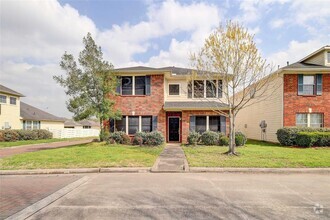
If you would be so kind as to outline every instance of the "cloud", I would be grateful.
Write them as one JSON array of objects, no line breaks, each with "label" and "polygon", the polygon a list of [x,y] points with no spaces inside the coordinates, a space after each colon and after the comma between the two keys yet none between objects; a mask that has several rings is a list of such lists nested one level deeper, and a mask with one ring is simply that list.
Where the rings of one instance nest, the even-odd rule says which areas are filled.
[{"label": "cloud", "polygon": [[274,29],[281,28],[285,23],[286,22],[282,19],[273,19],[272,21],[271,19],[270,25],[272,29]]}]

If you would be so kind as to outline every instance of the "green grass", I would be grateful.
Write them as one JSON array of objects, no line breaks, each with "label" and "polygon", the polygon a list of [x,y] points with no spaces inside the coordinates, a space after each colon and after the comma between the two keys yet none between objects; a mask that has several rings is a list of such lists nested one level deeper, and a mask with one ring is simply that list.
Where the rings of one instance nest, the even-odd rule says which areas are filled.
[{"label": "green grass", "polygon": [[[0,150],[1,148],[12,147],[20,146],[24,145],[37,144],[47,143],[58,142],[70,140],[76,140],[87,139],[85,138],[66,138],[62,139],[56,138],[52,138],[54,139],[50,139],[34,140],[27,140],[11,142],[0,142]],[[90,138],[94,138],[92,137],[87,137]]]},{"label": "green grass", "polygon": [[209,146],[199,146],[193,147],[187,146],[183,147],[189,164],[192,167],[254,167],[277,168],[284,168],[289,167],[293,168],[314,167],[330,167],[330,147],[318,148],[297,148],[285,147],[275,144],[258,141],[249,140],[245,147],[238,147],[236,152],[239,152],[240,156],[230,156],[222,154],[227,151],[229,147]]},{"label": "green grass", "polygon": [[64,168],[87,168],[110,167],[151,167],[164,147],[145,147],[121,145],[108,145],[104,143],[93,143],[81,145],[77,145],[72,147],[61,148],[28,153],[17,155],[11,157],[0,159],[0,169],[6,170],[11,169],[41,169]]}]

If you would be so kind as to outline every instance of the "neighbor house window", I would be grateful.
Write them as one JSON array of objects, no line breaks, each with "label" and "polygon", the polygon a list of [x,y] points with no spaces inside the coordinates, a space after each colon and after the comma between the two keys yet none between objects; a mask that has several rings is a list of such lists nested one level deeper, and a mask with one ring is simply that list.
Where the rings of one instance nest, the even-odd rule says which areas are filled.
[{"label": "neighbor house window", "polygon": [[299,74],[298,77],[298,95],[322,95],[322,74],[310,75],[305,75]]},{"label": "neighbor house window", "polygon": [[135,76],[135,95],[144,95],[146,94],[145,89],[146,89],[145,84],[145,76]]},{"label": "neighbor house window", "polygon": [[196,132],[202,133],[206,131],[206,116],[196,116]]},{"label": "neighbor house window", "polygon": [[40,129],[40,121],[32,121],[24,120],[23,123],[23,129],[26,130],[33,130]]},{"label": "neighbor house window", "polygon": [[91,126],[83,126],[83,129],[91,129]]},{"label": "neighbor house window", "polygon": [[299,113],[297,114],[296,115],[296,126],[299,127],[323,127],[323,114],[319,113]]},{"label": "neighbor house window", "polygon": [[123,76],[122,79],[122,95],[132,95],[133,93],[133,77],[131,76]]},{"label": "neighbor house window", "polygon": [[330,52],[327,52],[327,62],[330,63]]},{"label": "neighbor house window", "polygon": [[189,81],[187,88],[188,94],[188,98],[193,98],[191,97],[198,98],[221,98],[222,96],[222,80],[195,80],[190,82]]},{"label": "neighbor house window", "polygon": [[117,131],[122,131],[126,132],[126,116],[123,116],[121,120],[116,120],[115,126]]},{"label": "neighbor house window", "polygon": [[129,116],[128,119],[128,134],[133,135],[137,132],[139,131],[139,117],[137,116]]},{"label": "neighbor house window", "polygon": [[3,95],[0,95],[0,103],[6,103],[7,102],[6,99],[7,97]]},{"label": "neighbor house window", "polygon": [[142,116],[142,131],[145,132],[151,132],[152,130],[152,117],[150,116]]},{"label": "neighbor house window", "polygon": [[18,100],[14,97],[10,97],[10,104],[15,105],[16,105],[16,100]]},{"label": "neighbor house window", "polygon": [[180,85],[178,84],[169,84],[169,95],[179,95],[180,93]]},{"label": "neighbor house window", "polygon": [[33,129],[40,129],[40,121],[33,121],[32,123]]}]

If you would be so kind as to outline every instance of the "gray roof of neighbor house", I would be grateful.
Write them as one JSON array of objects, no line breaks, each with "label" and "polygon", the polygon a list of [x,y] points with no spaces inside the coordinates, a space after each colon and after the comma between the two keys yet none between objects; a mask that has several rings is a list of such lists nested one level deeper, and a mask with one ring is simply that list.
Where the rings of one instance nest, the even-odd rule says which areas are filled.
[{"label": "gray roof of neighbor house", "polygon": [[66,119],[64,125],[64,126],[68,127],[81,126],[86,126],[99,127],[99,123],[95,121],[86,119],[79,121],[75,121],[72,119]]},{"label": "gray roof of neighbor house", "polygon": [[305,69],[314,68],[326,68],[330,69],[330,66],[319,65],[313,64],[304,63],[300,62],[296,62],[296,63],[291,64],[282,68],[283,69],[289,69],[304,68],[302,69],[307,68]]},{"label": "gray roof of neighbor house", "polygon": [[88,120],[87,119],[79,121],[79,125],[80,124],[84,126],[99,126],[99,123],[95,121],[91,120]]},{"label": "gray roof of neighbor house", "polygon": [[191,108],[198,110],[205,109],[220,108],[224,109],[230,107],[226,104],[214,101],[189,101],[181,102],[183,101],[178,101],[176,102],[165,102],[164,105],[164,109],[193,109]]},{"label": "gray roof of neighbor house", "polygon": [[20,116],[25,120],[29,120],[48,121],[55,121],[64,122],[65,120],[65,119],[51,114],[32,106],[25,103],[21,101],[20,104]]},{"label": "gray roof of neighbor house", "polygon": [[72,119],[66,119],[64,123],[64,126],[68,127],[81,126],[83,126],[81,124],[77,122]]},{"label": "gray roof of neighbor house", "polygon": [[20,97],[24,97],[24,95],[11,89],[0,84],[0,92],[5,93],[11,95],[19,96]]}]

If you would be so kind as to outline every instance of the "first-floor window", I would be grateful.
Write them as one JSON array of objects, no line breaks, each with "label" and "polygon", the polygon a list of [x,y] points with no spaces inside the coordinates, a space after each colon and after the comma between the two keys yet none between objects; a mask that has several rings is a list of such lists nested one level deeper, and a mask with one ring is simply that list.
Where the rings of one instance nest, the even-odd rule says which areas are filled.
[{"label": "first-floor window", "polygon": [[202,133],[206,131],[206,116],[196,116],[196,132]]},{"label": "first-floor window", "polygon": [[150,116],[142,116],[142,131],[145,132],[151,132],[152,130],[152,117]]},{"label": "first-floor window", "polygon": [[126,132],[126,116],[124,116],[120,119],[122,120],[116,120],[115,126],[117,131],[122,131]]},{"label": "first-floor window", "polygon": [[40,129],[40,126],[38,125],[40,125],[39,122],[40,121],[34,121],[32,122],[33,126],[33,129]]},{"label": "first-floor window", "polygon": [[323,114],[317,113],[299,113],[297,114],[296,115],[296,126],[299,127],[323,127]]},{"label": "first-floor window", "polygon": [[137,132],[139,131],[139,117],[137,116],[129,116],[128,119],[128,134],[133,135]]},{"label": "first-floor window", "polygon": [[83,129],[91,129],[91,126],[83,126]]},{"label": "first-floor window", "polygon": [[209,129],[210,131],[219,132],[221,130],[220,121],[220,117],[218,116],[209,116]]},{"label": "first-floor window", "polygon": [[23,121],[23,129],[26,130],[33,130],[40,129],[40,121]]}]

